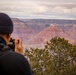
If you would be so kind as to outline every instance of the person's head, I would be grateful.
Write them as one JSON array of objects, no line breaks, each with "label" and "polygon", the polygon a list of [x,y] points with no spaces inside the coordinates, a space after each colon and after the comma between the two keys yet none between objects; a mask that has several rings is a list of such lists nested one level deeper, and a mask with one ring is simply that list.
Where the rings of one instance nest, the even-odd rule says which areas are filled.
[{"label": "person's head", "polygon": [[11,37],[11,33],[13,32],[13,23],[11,19],[8,15],[4,13],[0,13],[0,36],[3,37],[6,42],[7,45],[8,43],[9,42]]}]

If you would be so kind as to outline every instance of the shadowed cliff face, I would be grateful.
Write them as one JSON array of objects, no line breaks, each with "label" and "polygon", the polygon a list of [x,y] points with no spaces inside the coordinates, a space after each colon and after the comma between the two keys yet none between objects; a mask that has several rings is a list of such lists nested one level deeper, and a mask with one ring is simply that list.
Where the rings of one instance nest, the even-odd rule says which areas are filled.
[{"label": "shadowed cliff face", "polygon": [[64,20],[49,20],[51,19],[44,20],[46,19],[42,20],[33,20],[35,19],[31,20],[24,20],[16,19],[12,19],[14,23],[14,31],[12,35],[13,38],[15,38],[19,37],[23,39],[23,44],[25,48],[36,47],[34,48],[38,47],[42,48],[46,42],[47,41],[48,41],[52,38],[56,36],[63,38],[66,38],[64,39],[68,40],[69,43],[75,44],[76,42],[76,21],[71,21],[71,23],[68,19],[68,21]]},{"label": "shadowed cliff face", "polygon": [[22,20],[16,19],[12,19],[14,24],[14,30],[12,36],[14,38],[18,38],[19,37],[23,39],[23,44],[25,42],[33,36],[38,32],[35,28],[34,30],[33,28],[28,26],[27,23],[23,22]]},{"label": "shadowed cliff face", "polygon": [[76,45],[76,25],[75,25],[70,29],[69,30],[67,33],[74,39]]},{"label": "shadowed cliff face", "polygon": [[73,27],[66,32],[72,37],[76,39],[76,27],[73,26]]}]

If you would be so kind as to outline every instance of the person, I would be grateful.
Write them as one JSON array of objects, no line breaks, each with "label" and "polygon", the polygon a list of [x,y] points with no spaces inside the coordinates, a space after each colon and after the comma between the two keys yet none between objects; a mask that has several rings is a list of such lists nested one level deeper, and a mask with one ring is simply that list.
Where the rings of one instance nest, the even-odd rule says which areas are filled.
[{"label": "person", "polygon": [[14,40],[15,46],[15,50],[14,50],[8,45],[10,41],[10,40],[12,37],[11,36],[13,32],[14,28],[12,19],[9,17],[11,16],[9,16],[5,13],[0,13],[0,71],[1,75],[6,75],[4,74],[9,75],[33,75],[32,72],[31,68],[29,63],[23,54],[22,40],[19,38],[18,38]]}]

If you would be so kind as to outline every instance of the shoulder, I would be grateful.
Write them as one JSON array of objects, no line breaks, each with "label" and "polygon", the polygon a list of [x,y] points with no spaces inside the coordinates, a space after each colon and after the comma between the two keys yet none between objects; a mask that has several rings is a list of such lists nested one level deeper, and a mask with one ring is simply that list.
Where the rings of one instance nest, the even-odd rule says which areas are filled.
[{"label": "shoulder", "polygon": [[11,51],[9,52],[5,55],[11,57],[9,58],[20,59],[26,59],[24,56],[24,55],[18,53],[13,51]]},{"label": "shoulder", "polygon": [[14,67],[17,66],[21,66],[19,65],[27,67],[29,64],[29,63],[25,57],[24,55],[11,51],[9,51],[9,52],[3,55],[0,59],[0,60],[3,64],[4,61],[7,65],[9,65],[13,67],[14,65]]},{"label": "shoulder", "polygon": [[27,60],[24,56],[24,55],[17,53],[13,51],[8,51],[0,57],[1,59],[6,60],[4,59],[11,61],[17,61],[15,62],[20,61],[18,62],[23,61],[25,60],[26,62]]},{"label": "shoulder", "polygon": [[9,68],[12,68],[14,72],[15,70],[15,72],[18,71],[19,72],[20,70],[21,74],[24,73],[24,75],[32,75],[32,73],[29,62],[27,60],[24,55],[11,51],[9,51],[9,52],[2,56],[2,59],[1,57],[0,62],[1,60],[0,65],[4,65],[4,67],[7,71],[7,66],[10,72],[11,69]]}]

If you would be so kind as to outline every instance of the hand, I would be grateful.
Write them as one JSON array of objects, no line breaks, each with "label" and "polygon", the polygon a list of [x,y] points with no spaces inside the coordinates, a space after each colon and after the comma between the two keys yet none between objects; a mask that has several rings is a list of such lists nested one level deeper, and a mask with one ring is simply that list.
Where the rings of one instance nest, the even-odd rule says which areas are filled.
[{"label": "hand", "polygon": [[22,41],[20,38],[16,38],[18,39],[15,39],[15,52],[22,54],[23,54],[23,50]]}]

